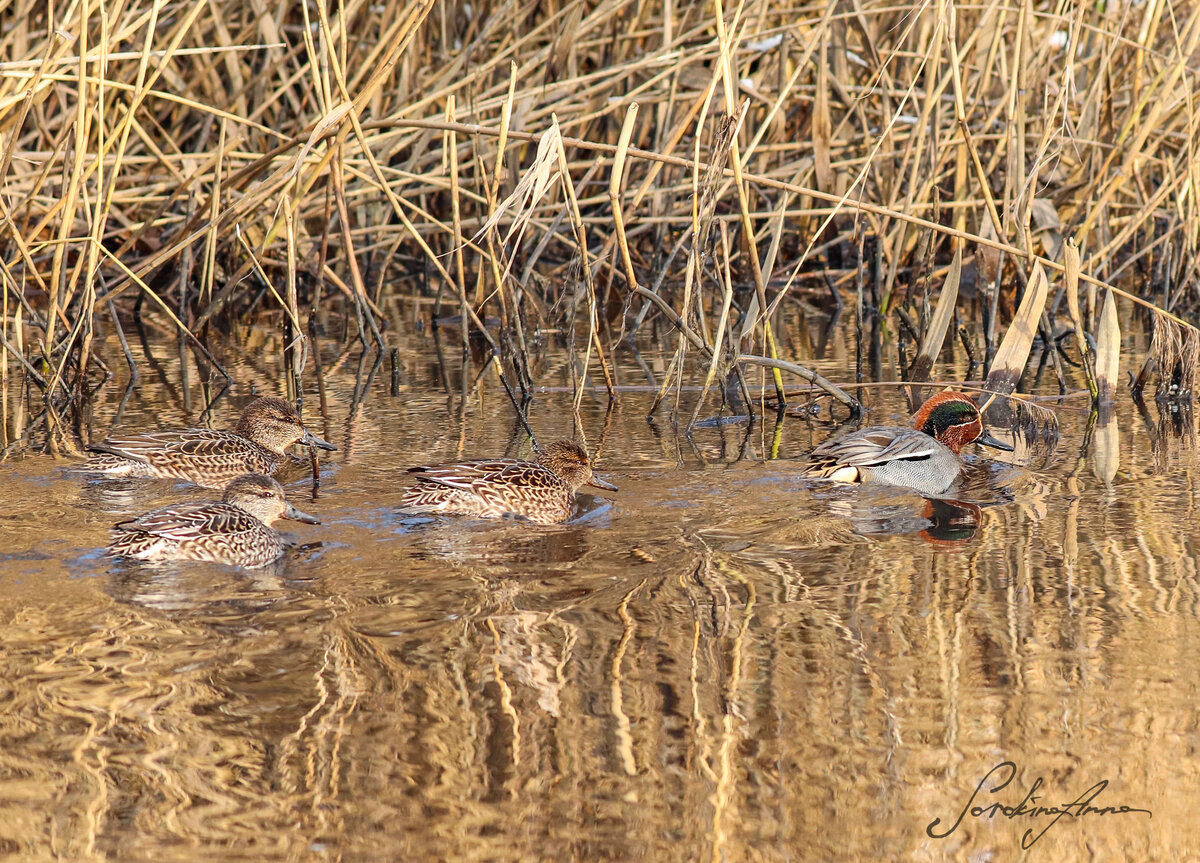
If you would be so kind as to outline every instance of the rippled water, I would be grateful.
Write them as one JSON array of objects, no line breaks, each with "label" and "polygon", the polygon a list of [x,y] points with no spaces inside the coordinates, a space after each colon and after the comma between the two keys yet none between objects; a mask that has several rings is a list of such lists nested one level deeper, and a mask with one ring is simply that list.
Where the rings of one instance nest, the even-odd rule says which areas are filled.
[{"label": "rippled water", "polygon": [[[584,398],[580,418],[601,470],[621,491],[582,499],[581,517],[561,526],[402,518],[395,510],[411,465],[463,456],[517,454],[522,446],[507,397],[490,371],[467,401],[444,394],[427,333],[392,334],[402,353],[397,390],[389,368],[324,341],[325,414],[310,376],[304,414],[315,430],[341,448],[325,462],[316,499],[304,475],[287,483],[290,498],[324,525],[283,524],[299,547],[279,567],[254,573],[199,563],[149,567],[115,563],[101,554],[109,525],[133,513],[208,493],[169,481],[132,484],[83,478],[66,470],[76,459],[27,454],[0,465],[6,495],[0,531],[0,853],[13,860],[398,860],[1010,860],[1046,827],[1029,854],[1049,860],[1199,860],[1197,673],[1200,663],[1195,479],[1200,473],[1191,416],[1139,415],[1124,395],[1114,423],[1089,433],[1079,399],[1057,410],[1061,436],[1021,445],[1011,465],[974,461],[963,505],[927,501],[900,491],[815,487],[796,479],[796,458],[835,428],[822,417],[702,428],[689,439],[666,420],[645,421],[653,392],[626,392],[610,413],[601,394]],[[96,402],[90,433],[200,423],[205,396],[192,366],[186,388],[170,343],[124,404],[118,380]],[[252,330],[221,350],[238,383],[213,409],[212,424],[225,428],[255,394],[280,392],[281,344],[268,330]],[[1034,805],[1065,805],[1107,779],[1092,805],[1149,809],[1146,813],[968,817],[943,839],[985,775],[1011,761],[1017,775],[995,794],[1007,767],[992,776],[973,804],[1016,806],[1040,777]],[[570,393],[538,394],[529,418],[543,439],[572,432]],[[845,381],[854,357],[844,332],[814,366]],[[871,422],[903,422],[907,412],[898,390],[873,392]],[[568,363],[550,350],[541,380],[569,387]],[[646,384],[634,357],[620,353],[618,373],[625,384]]]}]

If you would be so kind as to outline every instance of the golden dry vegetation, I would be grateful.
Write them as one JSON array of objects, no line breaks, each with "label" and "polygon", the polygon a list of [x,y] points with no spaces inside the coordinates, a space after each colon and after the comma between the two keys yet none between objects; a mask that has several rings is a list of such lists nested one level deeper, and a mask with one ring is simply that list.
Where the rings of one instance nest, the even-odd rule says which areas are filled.
[{"label": "golden dry vegetation", "polygon": [[[512,391],[529,391],[537,374],[529,358],[539,330],[568,326],[583,366],[611,385],[610,359],[621,337],[662,319],[679,355],[663,386],[699,370],[707,385],[753,364],[813,378],[771,328],[799,300],[856,302],[882,311],[888,326],[925,335],[928,305],[961,247],[964,285],[983,299],[963,311],[989,359],[1018,292],[1044,268],[1050,279],[1042,336],[1098,330],[1096,284],[1117,284],[1154,304],[1156,357],[1171,368],[1194,358],[1196,330],[1161,312],[1190,309],[1197,299],[1196,65],[1200,11],[1190,4],[724,4],[339,2],[332,4],[136,0],[113,4],[17,0],[4,6],[0,79],[4,375],[56,400],[102,381],[111,361],[92,350],[96,327],[120,326],[117,312],[134,300],[178,328],[213,374],[222,371],[204,347],[223,315],[271,309],[303,349],[310,307],[341,303],[365,344],[386,345],[389,324],[380,299],[395,292],[438,298],[447,315],[470,321]],[[1060,276],[1072,240],[1081,248],[1082,305]],[[296,384],[307,359],[302,348],[290,358]]]},{"label": "golden dry vegetation", "polygon": [[[1018,501],[981,510],[978,538],[860,537],[857,525],[784,482],[762,482],[771,448],[760,429],[714,432],[696,448],[721,465],[717,435],[742,436],[759,472],[673,473],[679,452],[654,453],[649,429],[616,413],[630,475],[608,536],[580,524],[541,534],[502,524],[486,543],[452,529],[407,535],[380,514],[382,473],[474,443],[499,444],[507,405],[448,430],[442,413],[400,414],[397,399],[362,410],[353,359],[359,345],[396,347],[396,295],[440,303],[439,317],[468,321],[514,394],[543,378],[633,376],[623,335],[668,344],[661,380],[722,385],[745,366],[802,374],[809,355],[796,316],[839,299],[899,334],[954,333],[943,284],[957,282],[968,342],[1021,365],[1030,343],[1003,353],[1000,337],[1014,314],[1076,358],[1075,321],[1107,345],[1103,285],[1152,305],[1154,357],[1191,373],[1196,331],[1180,321],[1197,304],[1196,75],[1200,6],[1189,4],[891,4],[349,3],[14,0],[0,7],[0,263],[5,417],[23,389],[54,412],[119,370],[121,341],[139,313],[193,351],[166,358],[164,377],[186,378],[190,362],[221,376],[208,350],[235,321],[255,317],[244,377],[266,390],[288,345],[294,385],[318,353],[303,347],[313,325],[346,314],[350,343],[325,372],[348,401],[341,477],[321,507],[338,532],[292,575],[124,570],[89,579],[111,513],[44,476],[8,476],[1,597],[0,854],[22,859],[331,859],[335,856],[480,859],[797,859],[959,858],[1016,853],[1019,828],[977,829],[938,846],[921,833],[1005,753],[1057,791],[1112,779],[1112,802],[1152,807],[1154,822],[1109,820],[1058,830],[1041,846],[1049,858],[1180,859],[1198,842],[1189,794],[1195,786],[1196,542],[1180,528],[1196,511],[1192,471],[1160,477],[1177,437],[1128,413],[1024,480]],[[145,386],[135,419],[191,420],[190,405]],[[565,331],[579,362],[536,363],[540,332]],[[854,380],[854,347],[843,339],[841,383]],[[1114,381],[1115,348],[1097,358],[1099,380]]]}]

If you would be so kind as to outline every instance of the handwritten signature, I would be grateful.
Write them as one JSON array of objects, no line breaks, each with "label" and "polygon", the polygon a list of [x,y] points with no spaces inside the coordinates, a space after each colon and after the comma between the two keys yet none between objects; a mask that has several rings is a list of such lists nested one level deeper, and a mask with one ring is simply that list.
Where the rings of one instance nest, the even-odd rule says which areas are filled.
[{"label": "handwritten signature", "polygon": [[[937,817],[926,826],[925,832],[930,838],[943,839],[955,832],[966,816],[994,818],[998,814],[1010,819],[1025,816],[1035,818],[1041,816],[1053,816],[1052,820],[1035,835],[1033,827],[1025,831],[1021,839],[1021,848],[1028,850],[1065,815],[1077,818],[1087,815],[1101,816],[1118,814],[1141,813],[1153,817],[1150,810],[1124,806],[1093,806],[1093,802],[1108,786],[1108,779],[1097,782],[1071,802],[1054,806],[1037,805],[1040,796],[1035,793],[1044,785],[1040,776],[1036,779],[1017,806],[1005,806],[998,802],[985,806],[973,805],[982,791],[992,794],[1000,792],[1012,782],[1017,770],[1015,762],[1005,761],[992,768],[979,783],[952,825],[941,833],[934,830],[943,820]],[[988,789],[983,788],[995,774],[998,781],[1005,770],[1007,775],[1002,782]]]}]

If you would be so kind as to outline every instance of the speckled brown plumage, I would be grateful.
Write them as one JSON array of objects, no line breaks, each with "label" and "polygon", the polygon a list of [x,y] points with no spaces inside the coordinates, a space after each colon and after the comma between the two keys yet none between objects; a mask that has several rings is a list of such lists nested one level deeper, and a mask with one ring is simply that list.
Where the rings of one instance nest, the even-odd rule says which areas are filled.
[{"label": "speckled brown plumage", "polygon": [[291,402],[275,397],[262,397],[246,406],[233,432],[204,429],[189,429],[114,436],[86,447],[92,454],[80,470],[121,477],[152,477],[184,479],[209,488],[223,488],[236,477],[248,473],[273,474],[289,459],[284,450],[298,442],[329,450],[337,448],[308,432]]},{"label": "speckled brown plumage", "polygon": [[157,510],[114,526],[108,552],[113,555],[149,561],[187,560],[206,561],[253,568],[267,565],[282,555],[285,549],[282,537],[270,526],[281,517],[311,523],[319,523],[316,519],[298,510],[286,500],[283,489],[276,480],[263,475],[249,474],[236,479],[227,486],[221,502],[188,503]]},{"label": "speckled brown plumage", "polygon": [[517,516],[539,523],[548,524],[565,521],[573,513],[575,492],[585,484],[616,491],[615,486],[593,476],[586,449],[571,440],[558,440],[549,444],[537,455],[537,462],[505,458],[471,460],[412,468],[409,472],[417,475],[418,483],[406,491],[402,501],[403,510],[412,513],[432,513],[464,515],[485,518]]}]

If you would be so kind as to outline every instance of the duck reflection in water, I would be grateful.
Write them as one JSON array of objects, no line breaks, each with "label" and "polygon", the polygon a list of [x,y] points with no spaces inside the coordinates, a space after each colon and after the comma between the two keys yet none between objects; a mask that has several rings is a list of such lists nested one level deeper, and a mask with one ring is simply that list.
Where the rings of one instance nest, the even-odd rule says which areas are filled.
[{"label": "duck reflection in water", "polygon": [[846,500],[833,502],[830,507],[831,513],[849,520],[855,533],[861,536],[888,536],[917,534],[936,547],[944,549],[958,548],[973,541],[983,520],[982,507],[974,502],[959,499],[924,497],[920,511],[909,502],[895,502],[878,500],[868,503]]},{"label": "duck reflection in water", "polygon": [[930,522],[929,526],[920,532],[921,536],[936,547],[949,549],[961,547],[974,539],[982,521],[982,510],[980,506],[969,501],[931,498],[926,500],[922,515]]}]

